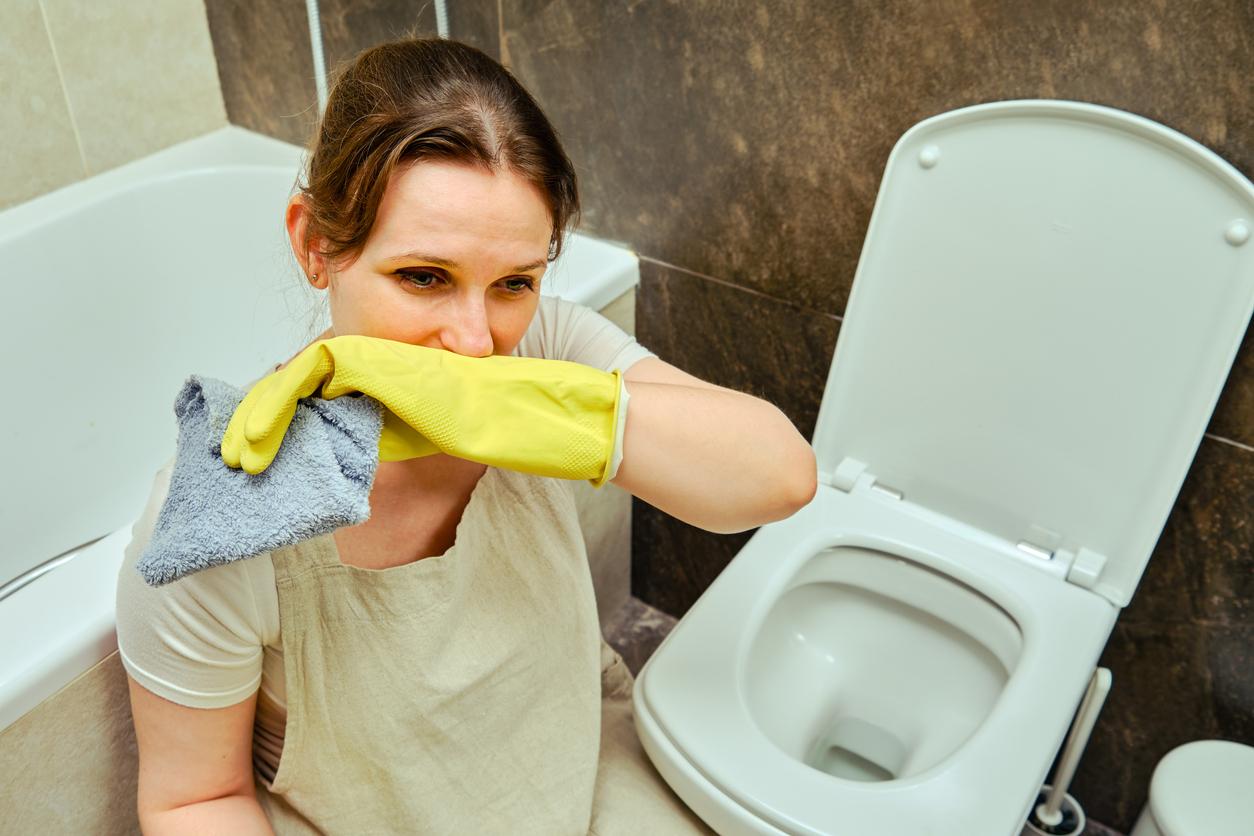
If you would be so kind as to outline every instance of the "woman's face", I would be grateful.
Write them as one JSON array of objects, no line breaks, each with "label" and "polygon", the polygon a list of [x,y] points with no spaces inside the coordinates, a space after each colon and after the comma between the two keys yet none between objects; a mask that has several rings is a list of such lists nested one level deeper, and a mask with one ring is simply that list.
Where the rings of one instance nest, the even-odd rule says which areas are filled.
[{"label": "woman's face", "polygon": [[[541,276],[545,272],[552,226],[547,206],[540,190],[514,173],[443,161],[420,161],[397,170],[389,182],[373,228],[361,254],[351,265],[339,271],[311,252],[307,272],[316,274],[315,287],[328,288],[332,328],[323,337],[350,335],[374,336],[476,357],[510,353],[519,343],[538,307]],[[288,206],[288,227],[296,253],[304,228],[304,209],[297,195]]]}]

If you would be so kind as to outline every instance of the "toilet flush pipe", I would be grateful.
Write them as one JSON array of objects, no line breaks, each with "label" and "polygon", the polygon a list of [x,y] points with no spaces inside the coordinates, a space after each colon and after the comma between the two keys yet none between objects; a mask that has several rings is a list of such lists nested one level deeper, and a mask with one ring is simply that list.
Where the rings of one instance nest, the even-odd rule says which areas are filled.
[{"label": "toilet flush pipe", "polygon": [[1043,824],[1051,826],[1059,824],[1063,818],[1061,809],[1065,794],[1089,738],[1094,725],[1111,687],[1111,672],[1107,668],[1098,667],[1093,674],[1066,742],[1046,801],[1035,809],[1037,819]]}]

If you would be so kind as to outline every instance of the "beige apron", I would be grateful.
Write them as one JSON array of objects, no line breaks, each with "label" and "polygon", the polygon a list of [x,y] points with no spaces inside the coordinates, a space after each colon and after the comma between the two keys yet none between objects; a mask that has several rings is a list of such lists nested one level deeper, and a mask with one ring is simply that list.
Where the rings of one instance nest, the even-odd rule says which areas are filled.
[{"label": "beige apron", "polygon": [[631,675],[619,656],[601,638],[591,577],[571,491],[558,480],[489,467],[476,485],[458,526],[454,544],[446,553],[379,571],[342,564],[330,533],[273,552],[286,680],[287,720],[282,754],[272,785],[257,775],[256,793],[277,834],[564,834],[711,833],[662,781],[643,753],[631,722]]}]

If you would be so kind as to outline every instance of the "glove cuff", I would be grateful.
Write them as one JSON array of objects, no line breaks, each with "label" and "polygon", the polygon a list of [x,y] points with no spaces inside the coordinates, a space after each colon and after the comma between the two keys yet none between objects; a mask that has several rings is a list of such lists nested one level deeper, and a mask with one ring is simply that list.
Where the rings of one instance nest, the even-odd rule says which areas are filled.
[{"label": "glove cuff", "polygon": [[625,384],[625,379],[620,379],[621,394],[617,412],[617,422],[612,460],[606,481],[612,480],[616,476],[623,457],[623,443],[630,395]]},{"label": "glove cuff", "polygon": [[615,370],[614,374],[618,377],[619,391],[615,406],[615,425],[614,438],[611,457],[604,475],[599,479],[591,480],[591,484],[596,488],[600,488],[607,482],[611,481],[617,475],[623,456],[623,443],[630,395],[627,389],[625,379],[620,370]]}]

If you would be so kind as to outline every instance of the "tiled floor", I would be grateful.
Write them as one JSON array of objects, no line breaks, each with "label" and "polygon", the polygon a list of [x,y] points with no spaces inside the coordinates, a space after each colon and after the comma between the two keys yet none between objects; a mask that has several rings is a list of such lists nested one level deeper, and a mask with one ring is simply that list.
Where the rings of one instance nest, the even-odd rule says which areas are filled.
[{"label": "tiled floor", "polygon": [[678,621],[678,620],[632,596],[621,609],[605,633],[605,639],[623,658],[633,675],[638,675],[645,662]]},{"label": "tiled floor", "polygon": [[[605,634],[606,641],[621,655],[633,675],[637,675],[647,660],[674,626],[678,620],[632,596],[621,609]],[[1118,832],[1090,820],[1082,836],[1124,836]]]}]

